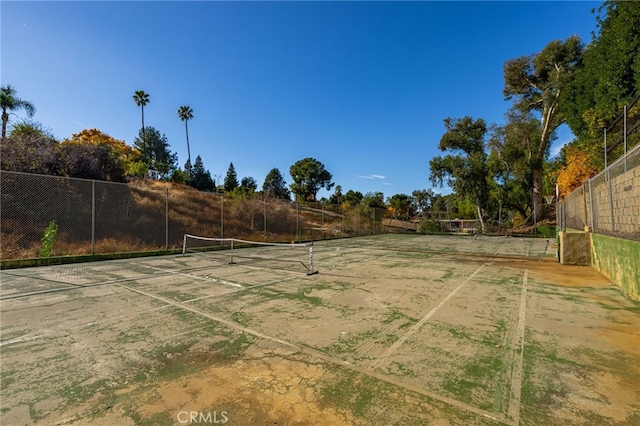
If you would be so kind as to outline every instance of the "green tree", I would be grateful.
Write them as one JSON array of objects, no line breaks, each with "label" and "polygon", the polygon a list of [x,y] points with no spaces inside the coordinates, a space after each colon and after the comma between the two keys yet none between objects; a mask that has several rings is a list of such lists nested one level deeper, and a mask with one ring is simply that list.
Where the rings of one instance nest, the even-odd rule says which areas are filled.
[{"label": "green tree", "polygon": [[412,197],[406,194],[395,194],[388,199],[388,205],[392,208],[395,214],[396,218],[404,220],[408,220],[415,215],[416,206]]},{"label": "green tree", "polygon": [[488,181],[490,177],[487,162],[487,155],[485,151],[485,136],[487,129],[485,121],[481,119],[475,120],[468,116],[461,119],[454,119],[448,118],[444,120],[446,132],[442,137],[438,146],[441,151],[459,152],[455,155],[437,156],[430,161],[430,181],[441,188],[445,182],[452,187],[458,196],[467,197],[473,202],[476,207],[483,234],[485,230],[484,223],[485,213],[488,207],[489,195],[489,188]]},{"label": "green tree", "polygon": [[340,204],[343,200],[342,186],[340,185],[336,185],[334,192],[330,197],[328,201],[331,204]]},{"label": "green tree", "polygon": [[142,153],[142,157],[146,159],[146,163],[151,170],[157,170],[160,174],[160,178],[164,179],[171,175],[177,166],[177,153],[172,153],[169,149],[169,144],[166,136],[153,127],[149,126],[140,130],[138,137],[135,138],[133,146]]},{"label": "green tree", "polygon": [[142,154],[142,161],[146,162],[147,158],[144,156],[147,152],[146,145],[146,140],[144,118],[144,108],[149,102],[149,94],[148,94],[142,90],[137,90],[139,91],[134,92],[133,98],[136,106],[141,107],[142,123],[141,129],[142,139],[142,149],[140,150]]},{"label": "green tree", "polygon": [[[597,23],[599,31],[593,34],[593,40],[588,46],[582,58],[582,65],[576,72],[574,78],[568,86],[562,105],[567,124],[578,139],[574,146],[588,152],[594,164],[600,167],[604,166],[603,149],[603,129],[611,124],[640,90],[640,24],[640,2],[624,1],[604,1],[597,11]],[[619,139],[620,135],[609,135],[608,140],[609,147]],[[632,115],[638,116],[638,111],[631,111]]]},{"label": "green tree", "polygon": [[9,114],[13,111],[24,109],[28,117],[32,117],[35,113],[35,106],[30,102],[19,98],[16,91],[13,86],[9,85],[4,86],[0,86],[0,107],[2,110],[2,143],[6,142],[6,138],[7,124],[9,120]]},{"label": "green tree", "polygon": [[179,168],[176,168],[171,175],[170,179],[171,181],[176,183],[185,184],[187,183],[188,175],[186,172]]},{"label": "green tree", "polygon": [[[190,156],[190,149],[188,131],[188,121],[193,118],[193,110],[188,106],[181,106],[177,112],[180,119],[185,122],[186,137],[188,152],[188,158],[187,160],[189,165],[191,166]],[[191,181],[191,167],[186,171],[189,173],[189,178]]]},{"label": "green tree", "polygon": [[241,180],[240,185],[234,189],[233,193],[236,195],[248,196],[254,194],[257,189],[257,184],[256,180],[252,177],[243,177]]},{"label": "green tree", "polygon": [[191,183],[193,187],[201,191],[214,191],[215,185],[209,171],[205,169],[201,156],[197,155],[193,168],[193,173]]},{"label": "green tree", "polygon": [[387,207],[384,200],[384,194],[381,192],[369,192],[364,195],[362,202],[363,205],[373,208],[384,209]]},{"label": "green tree", "polygon": [[225,192],[231,193],[234,189],[238,187],[239,185],[236,172],[233,163],[230,163],[224,182],[224,186]]},{"label": "green tree", "polygon": [[191,178],[193,174],[193,166],[190,161],[189,159],[185,162],[184,167],[184,172],[186,176],[186,183],[191,186]]},{"label": "green tree", "polygon": [[272,197],[289,201],[290,199],[290,192],[283,177],[280,172],[278,168],[272,168],[268,173],[265,178],[262,189],[264,193],[267,197]]},{"label": "green tree", "polygon": [[296,196],[296,200],[302,200],[315,201],[318,191],[322,188],[329,190],[333,187],[334,183],[331,182],[332,176],[325,168],[324,164],[313,158],[308,157],[294,163],[290,169],[290,174],[294,182],[291,185],[291,190]]},{"label": "green tree", "polygon": [[436,195],[432,189],[425,189],[421,190],[415,190],[411,193],[414,200],[416,209],[418,213],[425,213],[432,208],[434,199]]},{"label": "green tree", "polygon": [[[543,170],[545,159],[548,155],[550,144],[547,145],[547,150],[541,158],[537,155],[541,141],[540,131],[541,131],[540,121],[529,112],[518,109],[511,109],[507,114],[507,124],[500,126],[494,126],[488,145],[491,150],[488,161],[490,169],[496,183],[494,187],[494,196],[503,205],[519,211],[523,216],[527,216],[527,211],[534,211],[533,199],[531,195],[534,189],[534,170]],[[556,137],[554,132],[549,138],[552,142]],[[543,206],[539,204],[535,207],[539,209]]]},{"label": "green tree", "polygon": [[344,201],[349,205],[354,206],[358,205],[363,201],[364,197],[364,195],[360,192],[358,191],[348,190],[344,197]]},{"label": "green tree", "polygon": [[247,189],[250,193],[252,193],[256,191],[258,186],[256,180],[252,177],[245,177],[241,179],[240,187]]},{"label": "green tree", "polygon": [[[565,120],[560,108],[560,104],[569,83],[572,79],[581,62],[583,51],[583,46],[578,36],[571,36],[564,42],[557,40],[551,42],[538,54],[518,58],[507,61],[504,66],[504,76],[505,86],[503,92],[507,100],[513,99],[515,108],[525,112],[534,111],[540,114],[540,123],[539,142],[533,158],[535,165],[532,170],[532,202],[534,206],[542,206],[543,163],[546,158],[553,133]],[[539,219],[542,214],[542,207],[535,209]]]}]

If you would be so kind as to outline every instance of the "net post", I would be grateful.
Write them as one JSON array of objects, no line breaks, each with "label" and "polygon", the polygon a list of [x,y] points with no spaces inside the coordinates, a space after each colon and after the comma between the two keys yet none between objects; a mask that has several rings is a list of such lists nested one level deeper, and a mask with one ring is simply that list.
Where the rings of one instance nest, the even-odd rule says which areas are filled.
[{"label": "net post", "polygon": [[234,241],[235,240],[231,239],[230,244],[230,259],[229,264],[235,264],[233,257],[233,245]]},{"label": "net post", "polygon": [[184,234],[183,241],[183,248],[182,255],[184,256],[186,253],[186,246],[187,234]]},{"label": "net post", "polygon": [[309,246],[309,265],[308,269],[307,276],[316,274],[319,272],[314,269],[313,246],[313,241],[312,241]]}]

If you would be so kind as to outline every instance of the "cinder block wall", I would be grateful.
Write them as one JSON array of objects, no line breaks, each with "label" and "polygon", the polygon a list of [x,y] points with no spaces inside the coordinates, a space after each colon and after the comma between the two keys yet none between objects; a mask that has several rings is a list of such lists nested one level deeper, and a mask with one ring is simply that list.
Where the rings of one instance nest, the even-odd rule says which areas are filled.
[{"label": "cinder block wall", "polygon": [[630,298],[640,301],[640,242],[622,239],[604,235],[596,234],[591,234],[591,266],[609,279],[623,290]]}]

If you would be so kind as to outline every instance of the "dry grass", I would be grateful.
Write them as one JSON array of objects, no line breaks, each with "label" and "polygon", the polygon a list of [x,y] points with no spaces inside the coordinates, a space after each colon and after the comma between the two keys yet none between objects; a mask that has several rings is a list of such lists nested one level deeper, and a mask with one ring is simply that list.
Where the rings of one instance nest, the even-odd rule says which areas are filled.
[{"label": "dry grass", "polygon": [[[0,231],[0,259],[25,259],[38,257],[43,232],[50,221],[55,219],[60,230],[53,247],[52,256],[62,256],[92,254],[91,240],[92,236],[91,222],[95,221],[93,253],[110,253],[169,249],[181,247],[184,233],[212,237],[231,237],[257,241],[286,242],[336,237],[371,233],[374,226],[371,210],[353,207],[344,209],[344,219],[339,208],[335,211],[321,209],[321,205],[299,206],[284,201],[247,197],[233,197],[201,192],[182,184],[145,180],[136,181],[128,185],[95,182],[95,200],[92,193],[72,180],[48,179],[42,176],[37,189],[27,191],[9,190],[2,197],[11,201],[3,206],[3,218]],[[14,182],[15,188],[34,187],[33,183]],[[382,232],[382,227],[375,224],[377,232]],[[92,203],[96,205],[92,219]]]}]

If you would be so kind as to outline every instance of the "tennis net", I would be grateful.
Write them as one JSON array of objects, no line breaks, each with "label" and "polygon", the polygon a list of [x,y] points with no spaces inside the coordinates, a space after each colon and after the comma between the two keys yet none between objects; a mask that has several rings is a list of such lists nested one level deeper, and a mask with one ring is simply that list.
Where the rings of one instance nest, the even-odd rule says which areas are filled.
[{"label": "tennis net", "polygon": [[214,238],[184,234],[182,255],[193,253],[206,253],[212,255],[220,256],[226,260],[228,264],[245,263],[252,263],[264,267],[279,268],[286,264],[300,264],[304,266],[308,275],[316,274],[318,271],[314,269],[313,243],[274,243],[260,242],[231,238]]}]

